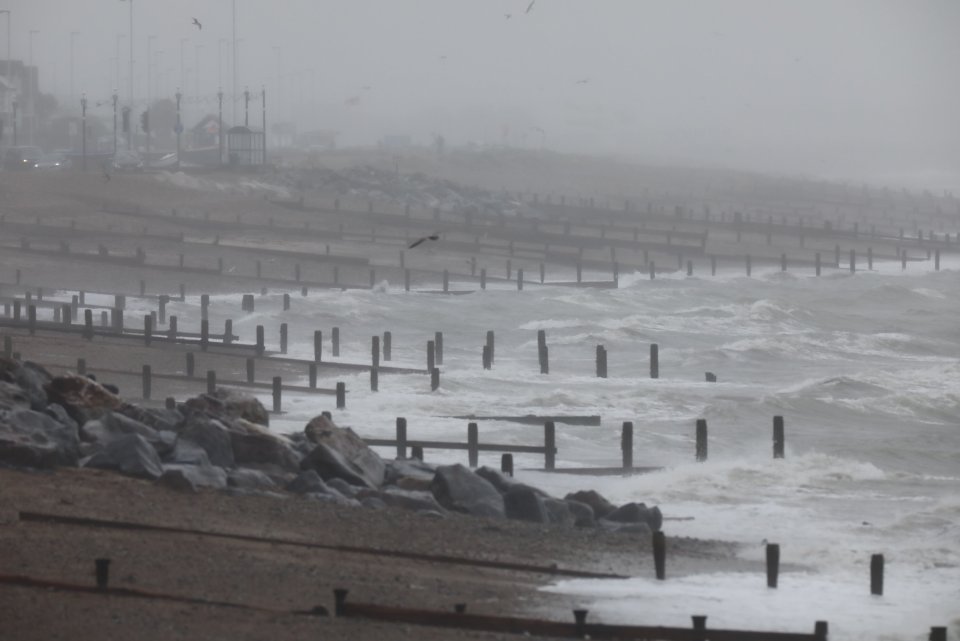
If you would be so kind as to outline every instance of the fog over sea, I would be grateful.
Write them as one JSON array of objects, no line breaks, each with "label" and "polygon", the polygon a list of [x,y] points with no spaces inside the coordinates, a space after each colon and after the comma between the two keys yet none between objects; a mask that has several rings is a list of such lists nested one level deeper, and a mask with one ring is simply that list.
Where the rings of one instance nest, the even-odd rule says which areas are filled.
[{"label": "fog over sea", "polygon": [[[743,558],[763,560],[765,541],[780,543],[782,567],[778,590],[767,589],[763,572],[670,577],[662,583],[647,575],[624,581],[564,580],[547,589],[578,595],[593,621],[690,626],[690,614],[707,614],[709,627],[811,632],[816,619],[829,621],[831,640],[924,640],[931,626],[949,625],[951,637],[960,629],[960,310],[959,260],[950,258],[937,273],[931,264],[877,264],[873,272],[813,274],[768,270],[704,277],[622,274],[618,290],[529,285],[520,293],[511,284],[451,297],[403,291],[403,284],[383,282],[372,290],[312,292],[283,313],[279,293],[270,294],[256,312],[235,317],[235,296],[211,297],[210,317],[233,316],[238,335],[253,336],[256,325],[290,324],[291,356],[313,358],[312,331],[341,327],[341,358],[329,358],[329,338],[324,348],[325,361],[369,362],[371,336],[393,333],[393,366],[424,367],[426,342],[438,331],[445,333],[441,388],[432,393],[425,374],[381,374],[378,393],[370,392],[368,374],[320,373],[320,387],[347,382],[347,409],[335,411],[332,397],[288,396],[272,430],[294,432],[322,410],[332,410],[336,421],[368,437],[393,438],[395,416],[407,417],[409,438],[465,441],[466,421],[456,415],[601,415],[601,426],[557,425],[557,467],[617,466],[622,421],[634,421],[635,465],[664,468],[646,475],[597,477],[544,473],[542,456],[515,454],[516,477],[558,495],[593,487],[615,502],[638,501],[659,505],[668,519],[664,527],[668,537],[689,536],[741,542]],[[480,420],[480,442],[542,444],[541,426]],[[870,596],[869,565],[872,553],[886,555],[885,595]],[[699,417],[709,421],[709,461],[694,461],[694,425]],[[772,416],[786,418],[786,457],[772,459]],[[550,352],[550,375],[539,374],[536,332],[545,328]],[[495,365],[484,372],[480,349],[490,329],[496,332]],[[427,450],[424,458],[433,463],[465,463],[465,452]],[[609,378],[594,377],[595,346],[607,347]],[[648,378],[649,343],[660,345],[660,379]],[[499,453],[481,453],[480,464],[499,467]],[[704,382],[705,371],[715,372],[718,383]],[[170,305],[196,308],[197,299]]]}]

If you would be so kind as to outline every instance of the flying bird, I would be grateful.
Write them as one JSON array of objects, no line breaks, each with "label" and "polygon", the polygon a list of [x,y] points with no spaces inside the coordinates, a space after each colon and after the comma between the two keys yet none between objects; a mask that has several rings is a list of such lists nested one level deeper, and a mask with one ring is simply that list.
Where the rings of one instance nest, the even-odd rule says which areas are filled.
[{"label": "flying bird", "polygon": [[412,249],[423,243],[428,240],[436,241],[439,240],[439,234],[440,233],[436,232],[432,234],[418,239],[409,245],[408,249]]},{"label": "flying bird", "polygon": [[537,0],[531,0],[525,11],[525,14],[529,14],[533,7],[536,1]]},{"label": "flying bird", "polygon": [[504,15],[507,20],[511,19],[512,15],[513,14],[507,13],[504,14]]},{"label": "flying bird", "polygon": [[196,25],[198,29],[198,30],[202,30],[202,25],[198,20],[196,17],[192,18],[192,24]]},{"label": "flying bird", "polygon": [[589,79],[580,79],[575,82],[575,84],[587,84],[589,81]]}]

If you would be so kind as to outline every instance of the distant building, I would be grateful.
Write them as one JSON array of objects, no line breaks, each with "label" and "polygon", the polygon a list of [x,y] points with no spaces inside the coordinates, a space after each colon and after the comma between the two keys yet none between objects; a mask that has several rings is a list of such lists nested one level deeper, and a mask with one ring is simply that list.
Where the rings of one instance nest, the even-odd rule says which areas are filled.
[{"label": "distant building", "polygon": [[265,164],[265,149],[264,145],[265,139],[264,133],[260,131],[254,131],[244,126],[237,126],[227,130],[227,157],[229,166],[253,166]]}]

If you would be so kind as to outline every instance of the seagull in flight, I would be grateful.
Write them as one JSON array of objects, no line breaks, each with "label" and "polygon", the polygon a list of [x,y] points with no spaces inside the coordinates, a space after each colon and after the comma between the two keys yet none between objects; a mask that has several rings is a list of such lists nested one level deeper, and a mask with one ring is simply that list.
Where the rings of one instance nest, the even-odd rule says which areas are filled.
[{"label": "seagull in flight", "polygon": [[504,14],[504,15],[507,20],[511,19],[512,15],[513,14],[507,13]]},{"label": "seagull in flight", "polygon": [[418,239],[409,245],[408,249],[414,248],[428,240],[435,241],[439,240],[439,232],[434,233],[429,235]]},{"label": "seagull in flight", "polygon": [[531,0],[525,11],[525,14],[529,14],[532,9],[533,8],[536,1],[537,0]]},{"label": "seagull in flight", "polygon": [[196,25],[198,29],[198,30],[202,30],[202,25],[198,20],[197,18],[193,17],[192,20],[192,24]]},{"label": "seagull in flight", "polygon": [[587,84],[589,81],[589,79],[580,79],[575,82],[575,84]]}]

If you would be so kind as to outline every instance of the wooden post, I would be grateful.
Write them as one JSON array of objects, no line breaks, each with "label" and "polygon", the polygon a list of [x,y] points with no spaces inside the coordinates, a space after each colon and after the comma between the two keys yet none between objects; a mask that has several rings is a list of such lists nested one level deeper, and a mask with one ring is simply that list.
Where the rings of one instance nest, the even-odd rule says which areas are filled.
[{"label": "wooden post", "polygon": [[405,291],[410,292],[410,269],[404,269],[404,283]]},{"label": "wooden post", "polygon": [[783,416],[773,416],[773,456],[775,459],[780,458],[784,458],[785,432],[784,427],[784,420]]},{"label": "wooden post", "polygon": [[751,262],[751,257],[748,253],[745,257],[745,262],[746,274],[748,277],[751,276],[752,269]]},{"label": "wooden post", "polygon": [[545,330],[538,330],[538,355],[540,367],[540,374],[549,374],[549,363],[548,348],[546,344],[546,334]]},{"label": "wooden post", "polygon": [[854,249],[850,249],[849,254],[849,269],[851,274],[854,274],[856,271],[856,253]]},{"label": "wooden post", "polygon": [[390,361],[392,356],[392,333],[389,331],[385,331],[383,336],[382,345],[383,361]]},{"label": "wooden post", "polygon": [[488,360],[491,368],[495,360],[495,336],[493,330],[488,330],[486,334],[486,343],[488,350]]},{"label": "wooden post", "polygon": [[650,344],[650,378],[655,379],[659,378],[659,349],[658,344]]},{"label": "wooden post", "polygon": [[253,312],[255,308],[254,296],[251,294],[243,294],[241,300],[241,307],[242,311],[247,312]]},{"label": "wooden post", "polygon": [[148,400],[151,398],[151,366],[146,364],[142,366],[142,398]]},{"label": "wooden post", "polygon": [[517,270],[517,290],[522,292],[523,286],[523,268]]},{"label": "wooden post", "polygon": [[607,378],[607,356],[605,348],[601,345],[596,345],[596,355],[595,359],[596,367],[596,377]]},{"label": "wooden post", "polygon": [[687,260],[687,276],[692,276],[693,274],[693,264],[692,260]]},{"label": "wooden post", "polygon": [[818,251],[815,255],[815,274],[818,278],[821,274],[821,255]]},{"label": "wooden post", "polygon": [[435,353],[435,360],[437,365],[443,365],[443,333],[440,331],[436,331],[434,339]]},{"label": "wooden post", "polygon": [[555,441],[555,425],[554,421],[546,421],[544,427],[545,470],[550,471],[555,469],[556,446]]},{"label": "wooden post", "polygon": [[935,271],[940,271],[940,261],[941,251],[938,247],[934,252]]},{"label": "wooden post", "polygon": [[153,320],[151,315],[147,314],[148,315],[144,315],[144,341],[145,345],[149,347],[151,343],[152,336],[153,330]]},{"label": "wooden post", "polygon": [[648,267],[650,280],[654,280],[655,278],[656,270],[655,266],[655,262],[651,260],[648,264],[650,266]]},{"label": "wooden post", "polygon": [[622,427],[621,441],[622,461],[622,466],[624,470],[630,470],[633,466],[633,423],[629,421],[624,421]]},{"label": "wooden post", "polygon": [[272,377],[272,389],[273,411],[275,413],[281,413],[282,384],[282,378],[278,376]]},{"label": "wooden post", "polygon": [[426,355],[426,368],[428,372],[432,371],[435,367],[436,362],[435,357],[435,342],[431,340],[427,342]]},{"label": "wooden post", "polygon": [[934,626],[930,628],[929,641],[947,641],[947,627],[943,626]]},{"label": "wooden post", "polygon": [[512,477],[514,474],[513,457],[511,453],[504,453],[501,457],[501,472],[506,475]]},{"label": "wooden post", "polygon": [[486,268],[481,268],[480,273],[480,286],[482,290],[486,290]]},{"label": "wooden post", "polygon": [[290,309],[290,303],[291,299],[289,293],[284,293],[283,296],[283,310],[286,311]]},{"label": "wooden post", "polygon": [[179,285],[179,298],[181,302],[185,302],[185,286],[182,282]]},{"label": "wooden post", "polygon": [[766,544],[766,564],[767,584],[768,588],[777,588],[778,582],[780,555],[780,548],[779,544],[771,543]]},{"label": "wooden post", "polygon": [[169,321],[167,336],[169,341],[175,342],[177,338],[178,328],[178,316],[170,316]]},{"label": "wooden post", "polygon": [[867,248],[867,258],[868,270],[873,271],[873,255],[872,246]]},{"label": "wooden post", "polygon": [[281,323],[280,328],[280,350],[281,354],[286,354],[288,351],[288,323]]},{"label": "wooden post", "polygon": [[489,346],[485,344],[482,347],[482,366],[484,370],[489,370],[491,367],[489,356]]},{"label": "wooden post", "polygon": [[545,281],[545,265],[544,263],[540,263],[539,268],[540,278],[540,282],[542,285]]},{"label": "wooden post", "polygon": [[665,536],[662,531],[655,531],[652,536],[652,543],[656,578],[659,580],[666,580],[665,567],[666,545]]},{"label": "wooden post", "polygon": [[195,354],[192,352],[186,352],[186,377],[193,377],[195,372]]},{"label": "wooden post", "polygon": [[696,419],[696,459],[699,463],[707,460],[708,452],[708,444],[707,423],[706,419]]},{"label": "wooden post", "polygon": [[380,336],[371,336],[371,360],[372,368],[375,369],[380,365]]},{"label": "wooden post", "polygon": [[443,269],[443,292],[449,292],[449,273],[447,269]]},{"label": "wooden post", "polygon": [[255,358],[246,358],[246,381],[249,383],[253,383],[255,380]]},{"label": "wooden post", "polygon": [[582,282],[582,266],[580,262],[577,262],[576,267],[576,280],[577,284]]},{"label": "wooden post", "polygon": [[316,389],[317,385],[317,367],[316,363],[310,363],[308,366],[308,377],[309,385],[310,389]]},{"label": "wooden post", "polygon": [[85,376],[87,372],[86,362],[86,358],[77,358],[77,374],[81,376]]},{"label": "wooden post", "polygon": [[232,343],[233,339],[233,328],[232,319],[225,319],[224,325],[223,344],[228,345]]},{"label": "wooden post", "polygon": [[870,582],[872,595],[882,595],[884,586],[884,558],[883,554],[874,554],[871,556],[870,575],[871,577]]},{"label": "wooden post", "polygon": [[166,323],[166,306],[169,301],[169,295],[163,295],[158,296],[158,311],[159,321],[161,324]]},{"label": "wooden post", "polygon": [[84,310],[84,337],[88,340],[92,340],[94,335],[93,322],[93,313],[91,309],[88,308]]},{"label": "wooden post", "polygon": [[207,351],[209,339],[209,322],[206,318],[201,321],[201,332],[200,347],[202,351]]},{"label": "wooden post", "polygon": [[344,409],[346,397],[345,396],[346,392],[345,383],[341,382],[336,382],[336,399],[337,409]]},{"label": "wooden post", "polygon": [[340,357],[340,332],[339,327],[333,327],[331,341],[332,339],[332,357]]},{"label": "wooden post", "polygon": [[439,368],[434,367],[431,371],[431,391],[435,391],[439,389],[440,383],[440,372]]},{"label": "wooden post", "polygon": [[4,338],[4,357],[9,359],[12,355],[13,348],[12,347],[12,337],[7,334]]},{"label": "wooden post", "polygon": [[207,381],[207,393],[211,395],[215,394],[216,386],[216,374],[215,370],[208,370],[206,379]]},{"label": "wooden post", "polygon": [[256,328],[256,354],[261,357],[265,352],[264,326],[259,324]]},{"label": "wooden post", "polygon": [[467,439],[468,451],[468,466],[475,469],[478,465],[478,425],[474,422],[470,422],[468,425]]},{"label": "wooden post", "polygon": [[201,319],[208,319],[209,298],[209,294],[201,294]]},{"label": "wooden post", "polygon": [[36,320],[36,306],[31,304],[28,308],[28,319],[29,333],[31,336],[35,335],[37,318]]},{"label": "wooden post", "polygon": [[403,417],[396,417],[396,436],[397,458],[402,459],[406,459],[407,449],[407,420]]}]

